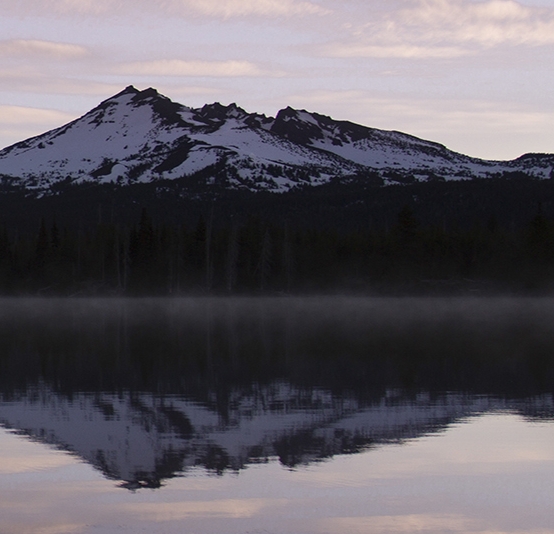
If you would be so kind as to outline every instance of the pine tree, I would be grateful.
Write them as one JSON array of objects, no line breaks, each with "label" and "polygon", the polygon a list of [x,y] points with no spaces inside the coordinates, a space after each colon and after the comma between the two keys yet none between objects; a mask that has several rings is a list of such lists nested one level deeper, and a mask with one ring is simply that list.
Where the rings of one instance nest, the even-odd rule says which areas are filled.
[{"label": "pine tree", "polygon": [[266,228],[261,244],[259,261],[258,266],[258,273],[259,287],[260,291],[264,291],[267,287],[271,275],[272,259],[272,239],[268,228]]},{"label": "pine tree", "polygon": [[232,292],[235,288],[237,282],[239,250],[239,242],[238,229],[235,223],[233,224],[229,233],[226,263],[226,288],[228,292]]}]

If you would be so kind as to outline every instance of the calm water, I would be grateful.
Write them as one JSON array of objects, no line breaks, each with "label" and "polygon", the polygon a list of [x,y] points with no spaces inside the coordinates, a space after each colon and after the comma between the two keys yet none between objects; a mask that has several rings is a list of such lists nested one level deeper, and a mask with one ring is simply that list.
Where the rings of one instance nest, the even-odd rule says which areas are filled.
[{"label": "calm water", "polygon": [[152,533],[228,534],[380,533],[554,533],[554,299],[382,299],[328,298],[125,300],[0,300],[0,534],[71,534]]}]

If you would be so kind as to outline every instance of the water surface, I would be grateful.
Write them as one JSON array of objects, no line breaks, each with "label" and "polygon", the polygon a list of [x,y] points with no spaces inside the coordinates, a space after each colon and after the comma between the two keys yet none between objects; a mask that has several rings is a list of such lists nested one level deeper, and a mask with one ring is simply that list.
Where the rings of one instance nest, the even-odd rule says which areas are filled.
[{"label": "water surface", "polygon": [[554,514],[549,510],[554,488],[553,414],[554,342],[554,299],[379,299],[330,297],[302,299],[273,298],[2,300],[0,306],[0,533],[92,533],[139,532],[180,533],[499,532],[554,532]]}]

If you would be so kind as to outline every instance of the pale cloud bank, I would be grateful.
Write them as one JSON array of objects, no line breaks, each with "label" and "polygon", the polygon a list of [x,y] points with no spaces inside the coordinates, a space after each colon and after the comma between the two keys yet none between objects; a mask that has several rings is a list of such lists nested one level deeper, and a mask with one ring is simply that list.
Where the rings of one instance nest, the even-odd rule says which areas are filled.
[{"label": "pale cloud bank", "polygon": [[187,17],[196,16],[203,16],[219,18],[227,18],[251,16],[274,17],[289,17],[307,15],[320,15],[329,13],[329,10],[313,2],[305,0],[152,0],[148,1],[134,0],[20,0],[16,3],[10,0],[0,0],[0,7],[5,12],[26,14],[51,13],[66,15],[76,14],[81,15],[104,15],[147,10]]},{"label": "pale cloud bank", "polygon": [[425,46],[409,44],[383,45],[356,43],[352,43],[335,43],[326,45],[320,49],[326,55],[334,57],[351,58],[360,57],[383,58],[424,59],[454,58],[468,55],[470,52],[461,47]]},{"label": "pale cloud bank", "polygon": [[69,113],[56,110],[42,109],[20,106],[0,105],[0,149],[22,140],[60,126],[76,118],[76,116]]},{"label": "pale cloud bank", "polygon": [[71,15],[76,16],[141,16],[146,13],[164,17],[178,17],[184,20],[198,18],[223,20],[253,18],[279,19],[288,20],[298,29],[297,18],[309,17],[309,31],[323,36],[336,35],[335,41],[319,49],[323,55],[339,57],[373,57],[428,58],[458,57],[480,48],[487,48],[503,45],[541,46],[554,44],[554,7],[525,5],[514,0],[392,0],[386,3],[381,0],[344,0],[340,3],[332,0],[72,0],[0,0],[0,7],[4,13],[25,16]]},{"label": "pale cloud bank", "polygon": [[312,2],[305,1],[285,0],[171,0],[173,1],[164,2],[170,9],[178,11],[184,14],[191,11],[203,15],[226,18],[250,16],[254,15],[268,17],[284,17],[308,15],[321,15],[329,13],[330,11]]},{"label": "pale cloud bank", "polygon": [[426,35],[425,39],[432,41],[447,41],[461,43],[474,43],[484,46],[494,46],[503,44],[522,45],[546,45],[554,43],[554,9],[525,6],[512,0],[491,0],[483,2],[470,2],[462,0],[422,0],[417,7],[398,13],[398,28],[405,31],[410,35],[420,35],[424,29]]},{"label": "pale cloud bank", "polygon": [[71,114],[55,110],[51,110],[32,108],[20,106],[12,106],[0,105],[0,114],[3,124],[22,125],[50,124],[54,127],[63,124],[75,118]]},{"label": "pale cloud bank", "polygon": [[268,77],[282,75],[277,71],[267,71],[262,69],[252,62],[240,60],[214,61],[191,60],[165,59],[166,60],[148,61],[138,61],[125,64],[115,70],[120,74],[143,76],[171,76],[194,77]]},{"label": "pale cloud bank", "polygon": [[0,57],[5,58],[37,58],[42,59],[46,58],[61,59],[80,59],[88,54],[87,49],[79,45],[38,40],[28,39],[12,39],[0,41]]},{"label": "pale cloud bank", "polygon": [[416,58],[455,58],[499,46],[542,46],[554,44],[554,8],[523,5],[513,0],[492,0],[477,2],[469,0],[418,0],[414,2],[405,2],[397,9],[378,12],[373,17],[369,9],[360,14],[358,21],[344,19],[341,31],[343,38],[319,48],[320,54],[335,57]]}]

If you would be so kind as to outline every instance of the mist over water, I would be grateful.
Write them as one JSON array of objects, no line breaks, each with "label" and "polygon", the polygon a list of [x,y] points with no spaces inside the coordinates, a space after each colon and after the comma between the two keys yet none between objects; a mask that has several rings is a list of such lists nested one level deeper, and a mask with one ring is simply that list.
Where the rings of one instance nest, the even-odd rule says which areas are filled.
[{"label": "mist over water", "polygon": [[208,388],[284,380],[299,385],[350,389],[364,395],[391,388],[443,391],[459,390],[503,394],[532,393],[551,388],[554,299],[468,298],[365,298],[315,297],[311,298],[86,299],[6,299],[0,304],[0,357],[1,381],[6,390],[43,382],[70,392],[90,390],[133,390],[185,392],[191,387]]},{"label": "mist over water", "polygon": [[[236,474],[245,482],[254,466],[280,466],[287,469],[331,469],[350,456],[361,462],[396,444],[401,446],[433,436],[449,435],[460,424],[501,414],[534,424],[550,424],[554,415],[554,298],[418,298],[284,297],[280,298],[80,299],[5,299],[0,302],[0,423],[9,433],[0,438],[0,495],[2,491],[2,448],[10,443],[8,436],[69,453],[119,490],[166,492],[172,480],[197,480],[201,476]],[[197,523],[198,532],[218,532],[213,522]],[[253,526],[244,524],[233,532],[247,532]],[[336,474],[333,479],[349,485],[353,483]],[[296,532],[320,532],[312,525]],[[177,521],[173,532],[186,525]],[[286,532],[275,527],[268,532]]]}]

